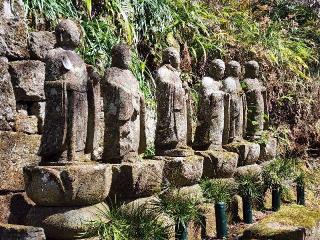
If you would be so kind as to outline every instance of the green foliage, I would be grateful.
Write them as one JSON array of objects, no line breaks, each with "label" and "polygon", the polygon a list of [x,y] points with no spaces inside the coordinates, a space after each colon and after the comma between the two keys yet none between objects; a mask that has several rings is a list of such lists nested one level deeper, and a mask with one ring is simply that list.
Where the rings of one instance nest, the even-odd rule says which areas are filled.
[{"label": "green foliage", "polygon": [[235,186],[234,186],[229,182],[223,179],[204,179],[200,184],[204,196],[209,202],[218,203],[223,202],[228,204],[231,200],[235,192]]},{"label": "green foliage", "polygon": [[261,198],[263,190],[261,178],[260,174],[252,173],[250,171],[250,173],[242,175],[237,176],[236,179],[235,179],[238,185],[238,192],[241,197],[249,197],[249,199],[254,200],[258,200]]},{"label": "green foliage", "polygon": [[155,147],[153,146],[148,146],[143,155],[143,158],[149,159],[155,156]]},{"label": "green foliage", "polygon": [[165,191],[164,193],[160,194],[153,204],[153,210],[158,213],[165,213],[175,221],[175,223],[179,223],[183,226],[187,226],[190,221],[201,223],[201,219],[202,213],[198,206],[200,204],[200,200],[193,196],[188,194],[184,194],[178,189],[172,188]]},{"label": "green foliage", "polygon": [[168,227],[164,222],[160,220],[158,215],[148,209],[148,207],[144,205],[138,205],[128,206],[122,205],[124,206],[113,206],[109,209],[104,209],[100,210],[100,220],[87,223],[88,230],[83,237],[98,237],[105,240],[148,240],[152,239],[159,240],[164,240],[168,239],[169,233]]}]

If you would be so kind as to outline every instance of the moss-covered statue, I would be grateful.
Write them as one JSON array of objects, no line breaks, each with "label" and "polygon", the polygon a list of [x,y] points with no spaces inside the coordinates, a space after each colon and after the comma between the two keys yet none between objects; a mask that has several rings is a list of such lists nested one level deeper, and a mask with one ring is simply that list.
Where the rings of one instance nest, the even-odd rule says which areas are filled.
[{"label": "moss-covered statue", "polygon": [[155,145],[156,155],[169,156],[189,156],[192,152],[191,148],[187,147],[188,124],[187,107],[187,100],[188,96],[181,79],[180,62],[180,57],[179,53],[175,48],[169,47],[163,51],[163,65],[157,72],[156,82],[157,86],[156,88],[157,110],[157,121],[155,141]]},{"label": "moss-covered statue", "polygon": [[209,70],[209,76],[202,79],[201,84],[200,100],[199,100],[197,120],[198,120],[194,140],[194,149],[199,150],[217,149],[222,147],[222,140],[224,125],[224,106],[225,100],[229,95],[221,91],[222,85],[222,80],[224,76],[225,68],[225,63],[219,59],[215,59],[211,64]]},{"label": "moss-covered statue", "polygon": [[264,129],[265,117],[268,113],[267,110],[266,97],[266,89],[258,79],[259,73],[259,64],[255,61],[250,61],[245,64],[245,74],[244,79],[242,83],[243,90],[245,91],[247,105],[246,118],[246,137],[248,140],[252,140],[260,138],[262,133]]},{"label": "moss-covered statue", "polygon": [[129,68],[131,63],[131,51],[127,45],[116,45],[112,51],[112,64],[111,68],[107,69],[103,81],[104,110],[105,118],[104,146],[103,161],[110,163],[132,162],[138,159],[138,154],[143,153],[146,147],[145,124],[145,108],[144,99],[139,90],[139,83]]}]

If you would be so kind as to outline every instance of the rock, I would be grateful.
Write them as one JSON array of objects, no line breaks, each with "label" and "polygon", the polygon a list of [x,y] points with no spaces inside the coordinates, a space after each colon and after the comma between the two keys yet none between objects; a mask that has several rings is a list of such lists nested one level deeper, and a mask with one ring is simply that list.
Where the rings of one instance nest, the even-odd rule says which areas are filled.
[{"label": "rock", "polygon": [[262,162],[273,160],[276,157],[277,153],[277,139],[272,137],[268,137],[263,143],[260,143],[260,155],[259,160],[260,164]]},{"label": "rock", "polygon": [[0,108],[0,130],[9,131],[7,130],[12,130],[13,123],[16,109],[16,102],[13,88],[10,75],[8,71],[8,60],[5,58],[1,58],[0,56],[0,103],[1,101]]},{"label": "rock", "polygon": [[160,161],[147,160],[145,161],[141,161],[134,163],[112,164],[112,183],[110,192],[109,196],[112,200],[114,198],[118,199],[135,198],[151,196],[155,193],[160,191],[161,189],[163,174],[163,166],[164,164]]},{"label": "rock", "polygon": [[212,238],[216,237],[216,224],[215,211],[214,204],[210,203],[204,203],[199,206],[204,218],[203,221],[203,231],[206,238]]},{"label": "rock", "polygon": [[15,128],[15,129],[17,132],[21,132],[29,134],[34,134],[38,133],[38,118],[35,116],[25,116],[24,114],[20,114],[20,113],[16,115]]},{"label": "rock", "polygon": [[25,167],[24,170],[24,174],[26,190],[27,195],[39,206],[82,206],[95,204],[103,201],[108,196],[111,184],[111,167],[103,164],[84,164],[78,165],[54,166],[47,166]]},{"label": "rock", "polygon": [[236,169],[235,175],[234,177],[236,178],[242,176],[248,175],[253,176],[257,176],[257,180],[259,180],[261,177],[262,169],[260,165],[254,164],[252,165],[250,165],[239,167]]},{"label": "rock", "polygon": [[230,207],[230,211],[231,219],[232,223],[238,223],[242,221],[243,221],[243,202],[241,196],[237,195],[233,196]]},{"label": "rock", "polygon": [[29,46],[31,58],[38,60],[44,61],[47,54],[49,50],[54,49],[55,43],[56,45],[56,40],[55,36],[53,32],[43,31],[40,31],[36,32],[31,32],[29,35]]},{"label": "rock", "polygon": [[146,124],[146,138],[147,146],[154,146],[155,136],[156,126],[157,118],[157,114],[154,108],[146,106],[146,116],[145,120]]},{"label": "rock", "polygon": [[45,109],[46,103],[44,102],[33,102],[31,106],[30,111],[31,115],[35,115],[37,117],[38,121],[38,132],[41,134],[43,132],[43,128],[45,115]]},{"label": "rock", "polygon": [[17,100],[18,101],[38,101],[45,100],[44,90],[45,72],[45,64],[40,61],[36,61],[26,60],[24,61],[20,61],[10,62],[9,71],[11,75],[14,88]]},{"label": "rock", "polygon": [[26,224],[38,227],[42,227],[44,230],[46,235],[48,239],[63,240],[69,240],[78,239],[80,234],[82,234],[88,230],[88,222],[96,220],[103,220],[102,212],[106,212],[109,208],[104,204],[100,204],[102,203],[87,207],[42,207],[36,206],[32,208],[28,214]]},{"label": "rock", "polygon": [[237,153],[239,156],[238,162],[238,166],[243,166],[253,164],[257,162],[259,158],[260,154],[260,148],[259,144],[251,142],[243,141],[239,142],[234,142],[230,144],[224,145],[223,147],[228,151]]},{"label": "rock", "polygon": [[228,178],[232,177],[236,169],[238,162],[238,156],[237,154],[232,152],[227,152],[226,150],[220,149],[222,150],[214,150],[202,151],[196,152],[196,153],[204,158],[203,165],[203,171],[202,178]]},{"label": "rock", "polygon": [[24,190],[24,184],[22,168],[29,165],[35,165],[39,164],[39,158],[37,155],[38,147],[40,143],[41,135],[28,135],[23,133],[5,132],[0,132],[0,172],[0,190],[15,191]]},{"label": "rock", "polygon": [[34,227],[30,226],[19,225],[5,224],[0,224],[0,240],[45,240],[46,238],[44,232],[45,231],[41,228]]},{"label": "rock", "polygon": [[153,159],[164,161],[164,169],[163,174],[164,172],[163,178],[164,183],[177,187],[188,186],[195,184],[200,181],[203,171],[203,157],[194,155],[189,157],[173,157],[157,156]]},{"label": "rock", "polygon": [[0,195],[0,221],[1,223],[20,224],[24,224],[25,218],[27,214],[30,209],[34,204],[26,195],[25,193],[8,193],[4,195]]}]

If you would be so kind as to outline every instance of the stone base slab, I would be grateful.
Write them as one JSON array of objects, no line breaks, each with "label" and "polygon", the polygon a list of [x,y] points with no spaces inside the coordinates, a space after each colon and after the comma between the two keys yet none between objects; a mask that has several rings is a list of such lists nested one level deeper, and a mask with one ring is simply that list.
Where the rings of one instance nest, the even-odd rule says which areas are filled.
[{"label": "stone base slab", "polygon": [[0,240],[45,240],[46,238],[44,232],[45,231],[41,228],[36,227],[19,225],[5,224],[0,224]]},{"label": "stone base slab", "polygon": [[240,141],[242,142],[236,142],[223,146],[227,151],[234,152],[238,154],[239,156],[238,162],[238,166],[243,166],[252,164],[256,163],[259,159],[260,153],[260,145],[257,143],[245,141]]}]

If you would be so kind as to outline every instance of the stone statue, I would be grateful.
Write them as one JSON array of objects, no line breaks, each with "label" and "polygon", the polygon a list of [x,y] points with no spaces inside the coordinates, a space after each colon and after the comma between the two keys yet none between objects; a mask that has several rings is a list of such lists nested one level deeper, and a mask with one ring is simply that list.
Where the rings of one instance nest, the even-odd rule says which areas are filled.
[{"label": "stone statue", "polygon": [[198,121],[193,145],[194,149],[199,150],[217,149],[222,147],[222,140],[224,125],[224,104],[225,100],[229,95],[221,91],[222,85],[221,81],[224,76],[225,66],[224,62],[219,59],[215,59],[211,64],[209,70],[209,77],[205,77],[202,79],[201,86],[200,99],[198,107],[198,115],[197,117]]},{"label": "stone statue", "polygon": [[187,147],[188,126],[187,101],[188,96],[180,77],[180,57],[179,53],[175,48],[169,47],[163,51],[163,65],[157,72],[156,82],[157,86],[156,88],[157,108],[157,121],[155,141],[155,145],[156,155],[163,156],[189,156],[192,152],[191,148]]},{"label": "stone statue", "polygon": [[245,91],[247,105],[246,118],[246,138],[250,140],[258,139],[261,135],[264,129],[264,118],[267,113],[266,104],[266,88],[260,83],[258,79],[259,71],[259,64],[255,61],[250,61],[245,64],[245,78],[242,83],[243,90]]},{"label": "stone statue", "polygon": [[225,105],[225,124],[223,136],[223,143],[226,144],[235,141],[241,140],[243,136],[244,110],[244,104],[245,100],[243,92],[241,87],[239,78],[241,73],[241,67],[239,63],[235,61],[230,61],[226,67],[226,72],[227,78],[223,80],[223,85],[222,90],[230,95],[229,101]]},{"label": "stone statue", "polygon": [[103,82],[104,110],[105,118],[104,148],[103,157],[103,161],[110,163],[132,162],[138,159],[138,154],[143,153],[146,147],[145,126],[145,105],[143,96],[139,93],[139,84],[137,80],[130,70],[131,56],[131,52],[128,46],[124,45],[116,45],[112,51],[112,67],[106,70]]},{"label": "stone statue", "polygon": [[55,32],[57,43],[57,48],[49,51],[46,57],[45,95],[47,100],[44,127],[39,154],[42,158],[43,164],[50,162],[73,162],[80,159],[78,157],[84,154],[87,131],[88,106],[87,95],[87,72],[85,63],[81,58],[74,50],[79,44],[81,35],[80,30],[76,24],[70,20],[63,20],[56,27]]}]

